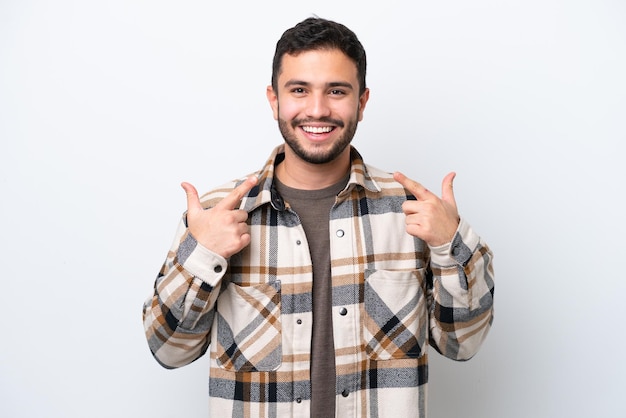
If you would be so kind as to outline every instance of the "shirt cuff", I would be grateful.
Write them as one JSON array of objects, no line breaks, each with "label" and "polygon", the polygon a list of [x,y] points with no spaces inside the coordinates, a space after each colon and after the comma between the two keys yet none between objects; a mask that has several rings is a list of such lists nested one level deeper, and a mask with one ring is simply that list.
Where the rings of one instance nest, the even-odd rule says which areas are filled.
[{"label": "shirt cuff", "polygon": [[227,267],[227,260],[221,256],[198,243],[191,233],[187,231],[186,235],[181,242],[177,252],[178,263],[188,272],[213,287],[216,287],[226,271]]},{"label": "shirt cuff", "polygon": [[437,247],[429,247],[431,252],[431,259],[434,264],[441,266],[448,266],[454,264],[458,264],[464,266],[468,263],[479,243],[480,239],[478,235],[473,230],[469,224],[462,218],[461,218],[456,232],[451,242]]}]

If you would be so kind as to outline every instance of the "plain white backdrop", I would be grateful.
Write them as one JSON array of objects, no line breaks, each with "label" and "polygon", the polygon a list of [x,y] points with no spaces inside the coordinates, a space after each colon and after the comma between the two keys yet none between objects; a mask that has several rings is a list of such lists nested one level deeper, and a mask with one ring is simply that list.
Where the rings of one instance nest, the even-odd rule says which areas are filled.
[{"label": "plain white backdrop", "polygon": [[289,1],[276,2],[0,0],[0,238],[1,270],[0,415],[8,418],[207,417],[207,359],[178,370],[164,370],[152,359],[143,335],[140,311],[168,249],[186,200],[179,182],[192,181],[201,192],[257,169],[281,139],[265,98],[275,43],[285,29],[314,14],[342,22],[357,32],[368,53],[370,101],[354,142],[369,163],[390,171],[398,169],[436,191],[447,171],[456,170],[456,198],[461,212],[494,249],[496,270],[496,313],[494,327],[480,354],[467,363],[454,363],[431,352],[430,416],[435,418],[626,417],[624,339],[625,306],[624,145],[626,138],[626,3],[620,0],[322,1],[303,5]]}]

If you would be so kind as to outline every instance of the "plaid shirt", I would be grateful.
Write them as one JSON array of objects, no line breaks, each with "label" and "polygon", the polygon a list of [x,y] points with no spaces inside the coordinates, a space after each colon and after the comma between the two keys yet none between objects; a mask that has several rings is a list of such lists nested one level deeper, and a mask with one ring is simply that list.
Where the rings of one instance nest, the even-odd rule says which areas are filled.
[{"label": "plaid shirt", "polygon": [[[473,357],[487,334],[493,319],[493,284],[492,253],[462,218],[451,244],[434,248],[406,233],[402,202],[415,198],[387,173],[366,165],[353,147],[350,179],[329,214],[332,284],[332,312],[336,365],[336,413],[338,417],[425,417],[428,374],[427,352],[429,344],[446,357],[461,361]],[[169,254],[155,282],[153,296],[144,304],[144,325],[149,346],[158,362],[169,369],[192,363],[210,348],[210,371],[209,388],[211,417],[311,417],[309,369],[312,326],[312,269],[307,240],[297,215],[273,188],[274,165],[284,157],[282,145],[276,148],[259,175],[259,184],[242,199],[240,207],[248,212],[252,244],[227,260],[201,246],[188,231],[183,217]],[[203,207],[211,208],[240,183],[240,179],[202,196]]]}]

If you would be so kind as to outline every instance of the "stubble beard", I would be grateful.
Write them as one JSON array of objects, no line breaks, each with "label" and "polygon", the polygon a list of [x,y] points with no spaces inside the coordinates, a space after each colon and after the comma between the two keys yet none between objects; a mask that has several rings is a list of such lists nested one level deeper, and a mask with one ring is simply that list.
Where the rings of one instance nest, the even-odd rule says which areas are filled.
[{"label": "stubble beard", "polygon": [[323,150],[321,146],[316,146],[314,150],[307,150],[297,138],[295,131],[301,125],[315,121],[309,120],[305,121],[299,120],[295,120],[290,123],[279,117],[278,120],[279,129],[286,143],[300,159],[312,164],[325,164],[333,161],[339,157],[350,144],[356,132],[358,123],[357,118],[349,120],[346,124],[341,121],[327,118],[322,118],[314,122],[322,122],[331,123],[336,126],[343,127],[347,127],[342,136],[337,139],[328,150]]}]

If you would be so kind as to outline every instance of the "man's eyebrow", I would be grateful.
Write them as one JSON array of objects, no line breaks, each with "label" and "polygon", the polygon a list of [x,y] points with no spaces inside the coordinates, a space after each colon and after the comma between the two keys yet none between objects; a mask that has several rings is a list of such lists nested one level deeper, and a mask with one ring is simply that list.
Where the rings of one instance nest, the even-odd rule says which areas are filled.
[{"label": "man's eyebrow", "polygon": [[332,82],[327,84],[328,87],[342,87],[347,88],[351,90],[355,89],[354,88],[352,84],[348,82]]},{"label": "man's eyebrow", "polygon": [[285,82],[284,87],[299,86],[309,86],[310,84],[310,83],[300,80],[293,79]]}]

